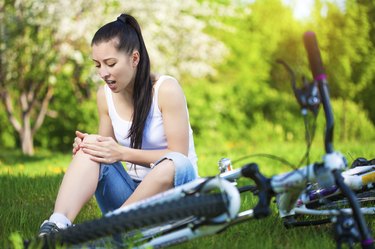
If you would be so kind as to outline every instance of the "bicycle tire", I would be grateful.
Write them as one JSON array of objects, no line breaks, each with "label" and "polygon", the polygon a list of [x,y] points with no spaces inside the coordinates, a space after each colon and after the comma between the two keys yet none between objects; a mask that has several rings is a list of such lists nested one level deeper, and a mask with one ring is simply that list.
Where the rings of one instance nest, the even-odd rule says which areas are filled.
[{"label": "bicycle tire", "polygon": [[211,194],[209,195],[201,195],[187,196],[183,198],[155,204],[147,207],[143,207],[118,214],[89,221],[79,224],[49,235],[42,239],[43,248],[53,248],[57,245],[76,245],[109,236],[141,228],[146,226],[155,225],[175,219],[182,219],[193,215],[199,217],[213,218],[227,211],[227,199],[225,195],[221,194]]}]

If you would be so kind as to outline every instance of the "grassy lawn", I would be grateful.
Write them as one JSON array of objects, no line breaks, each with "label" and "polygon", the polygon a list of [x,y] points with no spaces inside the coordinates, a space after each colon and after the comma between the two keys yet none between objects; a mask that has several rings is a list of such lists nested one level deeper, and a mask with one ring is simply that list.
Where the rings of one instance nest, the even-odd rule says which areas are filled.
[{"label": "grassy lawn", "polygon": [[[53,153],[46,151],[38,151],[34,157],[24,157],[17,151],[1,149],[0,157],[0,248],[10,248],[10,236],[15,233],[24,238],[31,238],[37,233],[40,223],[50,215],[53,208],[55,198],[64,172],[71,158],[70,154]],[[172,248],[315,248],[335,248],[335,243],[332,234],[330,225],[316,227],[292,229],[285,229],[278,215],[274,204],[271,205],[274,211],[271,216],[261,220],[250,220],[229,228],[217,235],[205,237]],[[224,156],[234,160],[245,155],[252,155],[260,153],[266,153],[280,156],[294,163],[298,162],[304,152],[304,144],[286,143],[281,144],[269,143],[268,145],[254,144],[250,146],[234,145],[229,149],[221,150],[214,146],[210,148],[197,148],[199,159],[199,170],[201,176],[205,176],[217,174],[217,161]],[[342,152],[350,162],[357,157],[364,157],[371,158],[375,157],[375,143],[362,144],[358,143],[347,143],[340,145],[336,145],[336,149]],[[261,170],[267,176],[289,170],[289,167],[270,159],[259,157],[250,157],[234,165],[235,169],[248,162],[258,162]],[[84,208],[74,223],[78,223],[85,220],[100,217],[100,212],[94,200],[91,200]],[[320,160],[323,150],[318,146],[319,142],[315,142],[311,154],[311,160]],[[243,208],[251,207],[255,200],[250,194],[243,194]],[[373,218],[368,220],[374,225]]]}]

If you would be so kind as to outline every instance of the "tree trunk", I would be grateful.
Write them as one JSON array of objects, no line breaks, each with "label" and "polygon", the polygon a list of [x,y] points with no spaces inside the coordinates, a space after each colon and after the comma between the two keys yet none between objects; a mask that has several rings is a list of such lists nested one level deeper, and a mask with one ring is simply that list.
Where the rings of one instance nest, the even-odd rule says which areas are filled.
[{"label": "tree trunk", "polygon": [[[39,101],[39,111],[37,117],[31,117],[32,109],[37,101],[35,97],[39,92],[40,88],[36,88],[35,92],[25,93],[27,92],[22,92],[19,98],[21,109],[21,123],[17,120],[15,112],[13,108],[11,97],[6,89],[2,90],[0,97],[3,102],[6,109],[7,115],[10,122],[19,135],[22,150],[23,154],[31,156],[34,155],[34,151],[33,138],[38,129],[40,128],[44,120],[46,114],[48,110],[48,105],[53,95],[53,90],[52,86],[49,86],[45,93],[42,101]],[[31,119],[35,120],[33,128],[31,125]]]},{"label": "tree trunk", "polygon": [[31,129],[30,118],[28,114],[26,114],[23,118],[23,124],[22,130],[20,135],[21,141],[22,150],[23,154],[31,156],[34,155],[33,137]]}]

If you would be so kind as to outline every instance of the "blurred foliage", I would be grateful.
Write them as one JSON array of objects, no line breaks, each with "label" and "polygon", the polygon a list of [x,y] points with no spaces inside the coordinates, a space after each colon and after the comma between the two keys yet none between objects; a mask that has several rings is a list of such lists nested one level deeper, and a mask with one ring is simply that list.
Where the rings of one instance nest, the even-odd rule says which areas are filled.
[{"label": "blurred foliage", "polygon": [[72,140],[75,135],[75,130],[77,130],[89,133],[96,133],[99,122],[98,121],[95,92],[91,94],[91,98],[80,98],[76,97],[76,87],[72,84],[68,84],[69,80],[70,79],[66,78],[61,80],[61,82],[67,82],[64,84],[60,84],[56,86],[54,99],[51,103],[50,107],[54,112],[58,113],[58,117],[47,117],[44,123],[43,127],[35,138],[35,145],[54,150],[71,150],[73,141]]},{"label": "blurred foliage", "polygon": [[[190,117],[197,147],[212,147],[212,152],[219,148],[229,151],[237,147],[275,141],[299,141],[304,139],[304,126],[300,111],[292,92],[288,73],[275,61],[281,58],[294,69],[299,85],[302,77],[312,80],[302,39],[303,33],[309,29],[316,33],[324,64],[327,72],[335,119],[335,138],[344,141],[356,140],[369,141],[375,138],[375,108],[372,101],[375,90],[374,21],[375,1],[346,0],[344,10],[329,1],[317,0],[310,19],[296,20],[291,9],[280,0],[236,1],[193,0],[172,2],[160,0],[154,1],[143,0],[124,3],[115,0],[104,6],[95,1],[89,1],[79,17],[70,17],[68,24],[77,26],[78,33],[85,34],[85,40],[80,39],[69,45],[72,53],[64,65],[63,73],[55,75],[54,95],[49,107],[50,111],[58,115],[47,115],[42,127],[35,136],[35,146],[55,150],[70,150],[75,130],[96,132],[98,122],[95,97],[96,85],[90,58],[89,37],[99,25],[112,20],[122,11],[130,12],[139,20],[152,58],[154,71],[171,74],[178,78],[184,89],[188,101]],[[8,122],[4,108],[0,108],[0,146],[12,148],[20,146],[15,133]],[[324,120],[320,109],[317,125],[316,139],[322,139]],[[91,20],[93,15],[97,17],[86,32],[78,21]]]}]

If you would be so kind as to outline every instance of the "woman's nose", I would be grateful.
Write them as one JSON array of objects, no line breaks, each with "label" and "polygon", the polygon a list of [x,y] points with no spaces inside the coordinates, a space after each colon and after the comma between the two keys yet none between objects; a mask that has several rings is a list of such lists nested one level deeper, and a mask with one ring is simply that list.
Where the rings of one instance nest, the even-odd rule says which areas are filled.
[{"label": "woman's nose", "polygon": [[100,68],[99,69],[99,74],[102,79],[104,79],[108,78],[109,74],[109,73],[106,67],[102,67]]}]

